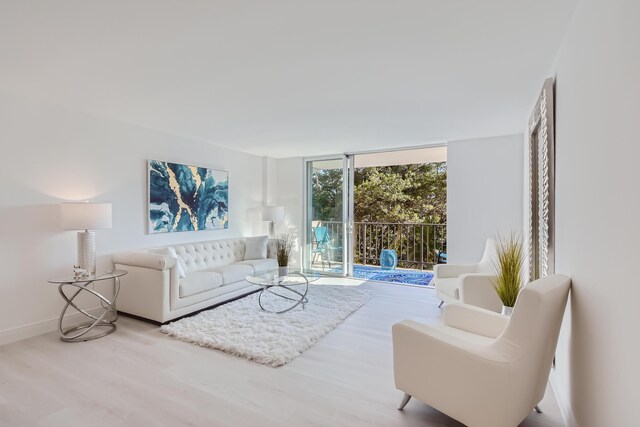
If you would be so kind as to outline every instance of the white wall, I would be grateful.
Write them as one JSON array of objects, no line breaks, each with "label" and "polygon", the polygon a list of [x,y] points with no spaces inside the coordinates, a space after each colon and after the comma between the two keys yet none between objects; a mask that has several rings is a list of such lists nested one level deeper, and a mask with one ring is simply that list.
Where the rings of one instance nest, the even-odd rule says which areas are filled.
[{"label": "white wall", "polygon": [[292,234],[296,237],[298,244],[292,254],[291,261],[291,266],[300,266],[302,261],[302,252],[298,249],[303,242],[304,226],[304,203],[305,167],[303,158],[299,157],[279,159],[276,162],[276,174],[275,172],[276,183],[275,187],[277,204],[285,207],[285,219],[284,223],[278,225],[279,232]]},{"label": "white wall", "polygon": [[263,196],[266,206],[276,205],[277,189],[277,164],[278,160],[273,158],[267,157],[263,157]]},{"label": "white wall", "polygon": [[[76,258],[76,232],[60,230],[58,203],[67,200],[107,201],[113,203],[113,229],[97,231],[98,269],[110,268],[110,253],[121,250],[174,243],[267,233],[266,223],[261,221],[260,212],[265,190],[262,158],[122,123],[105,120],[67,110],[0,95],[0,137],[2,165],[0,169],[0,308],[0,342],[48,329],[63,305],[55,285],[46,283],[48,278],[69,274]],[[212,167],[226,170],[230,172],[229,230],[146,235],[146,160],[150,158]]]},{"label": "white wall", "polygon": [[556,358],[559,399],[565,410],[571,410],[576,423],[581,426],[640,426],[640,413],[637,407],[640,372],[640,312],[637,307],[640,300],[640,287],[635,269],[640,259],[640,166],[640,24],[640,2],[625,0],[583,0],[568,30],[557,60],[556,101],[556,271],[572,275],[572,289],[569,310],[564,321]]},{"label": "white wall", "polygon": [[482,256],[486,239],[495,236],[497,232],[505,235],[512,231],[522,232],[523,206],[523,134],[514,135],[473,140],[455,141],[448,142],[447,169],[447,248],[450,263],[470,263],[479,261]]}]

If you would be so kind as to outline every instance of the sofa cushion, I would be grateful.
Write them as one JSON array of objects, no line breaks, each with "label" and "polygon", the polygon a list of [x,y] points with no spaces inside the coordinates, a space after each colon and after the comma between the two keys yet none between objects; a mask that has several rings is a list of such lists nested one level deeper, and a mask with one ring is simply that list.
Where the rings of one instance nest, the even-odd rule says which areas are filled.
[{"label": "sofa cushion", "polygon": [[223,285],[223,277],[219,272],[204,271],[202,272],[192,272],[180,281],[179,290],[180,299],[186,297],[199,293],[211,290]]},{"label": "sofa cushion", "polygon": [[244,239],[225,239],[205,242],[184,244],[173,246],[178,256],[178,259],[182,259],[185,265],[187,274],[196,271],[205,271],[219,266],[231,264],[244,259],[245,245]]},{"label": "sofa cushion", "polygon": [[236,263],[238,264],[247,265],[253,267],[255,273],[266,272],[266,271],[273,270],[278,268],[278,262],[274,259],[268,258],[266,259],[247,260]]},{"label": "sofa cushion", "polygon": [[441,292],[454,298],[459,299],[459,278],[439,278],[435,280],[436,289]]},{"label": "sofa cushion", "polygon": [[245,280],[246,276],[254,274],[254,268],[250,265],[244,265],[237,263],[234,264],[226,265],[214,268],[206,271],[216,272],[222,275],[222,280],[224,285],[226,285],[240,281]]},{"label": "sofa cushion", "polygon": [[261,236],[257,237],[250,237],[246,238],[246,242],[244,260],[248,260],[263,259],[267,258],[267,254],[268,236]]}]

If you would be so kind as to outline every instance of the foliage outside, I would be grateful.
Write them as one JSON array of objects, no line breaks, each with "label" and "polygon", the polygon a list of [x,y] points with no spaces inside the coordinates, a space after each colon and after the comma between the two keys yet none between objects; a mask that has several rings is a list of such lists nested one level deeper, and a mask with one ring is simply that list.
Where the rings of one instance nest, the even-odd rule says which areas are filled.
[{"label": "foliage outside", "polygon": [[354,175],[354,213],[356,222],[426,223],[433,224],[446,224],[446,163],[439,163],[361,168],[356,169]]},{"label": "foliage outside", "polygon": [[290,255],[293,249],[294,241],[293,235],[289,234],[284,234],[277,237],[276,244],[276,252],[278,264],[280,267],[284,267],[288,266],[289,260]]},{"label": "foliage outside", "polygon": [[497,293],[504,306],[513,307],[515,303],[523,283],[523,268],[525,256],[523,242],[521,236],[515,233],[511,233],[506,239],[499,235],[496,237],[496,243],[497,261],[495,267],[497,277],[495,287]]},{"label": "foliage outside", "polygon": [[[354,169],[354,206],[355,222],[426,223],[446,224],[446,162],[438,163],[360,168]],[[342,169],[322,169],[313,173],[313,219],[317,221],[342,221]]]}]

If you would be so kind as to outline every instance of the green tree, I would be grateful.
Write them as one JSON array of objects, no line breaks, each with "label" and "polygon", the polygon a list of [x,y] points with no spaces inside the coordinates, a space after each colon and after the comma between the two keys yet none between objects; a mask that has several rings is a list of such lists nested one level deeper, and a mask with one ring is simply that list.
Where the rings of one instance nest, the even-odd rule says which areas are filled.
[{"label": "green tree", "polygon": [[406,208],[412,204],[411,196],[407,193],[412,183],[401,175],[390,171],[380,170],[383,168],[359,169],[357,173],[361,175],[354,186],[354,213],[356,222],[417,222],[420,218],[411,210]]},{"label": "green tree", "polygon": [[387,222],[410,223],[427,223],[442,224],[446,223],[446,163],[430,163],[427,164],[361,168],[354,170],[354,213],[356,222]]},{"label": "green tree", "polygon": [[[436,263],[437,251],[446,248],[446,227],[427,227],[412,224],[446,224],[446,163],[425,164],[362,168],[354,171],[354,207],[355,221],[362,224],[356,228],[355,258],[357,262],[377,264],[380,251],[384,248],[395,249],[399,255],[400,266],[414,268]],[[366,226],[367,223],[383,223],[373,226]]]},{"label": "green tree", "polygon": [[320,169],[313,172],[312,179],[312,200],[313,220],[330,221],[342,221],[342,186],[343,180],[342,173],[342,169]]}]

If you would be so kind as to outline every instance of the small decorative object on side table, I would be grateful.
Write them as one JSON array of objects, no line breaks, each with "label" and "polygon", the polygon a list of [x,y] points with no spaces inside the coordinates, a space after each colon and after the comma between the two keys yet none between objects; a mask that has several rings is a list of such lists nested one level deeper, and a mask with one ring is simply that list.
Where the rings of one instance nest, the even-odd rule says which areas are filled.
[{"label": "small decorative object on side table", "polygon": [[[49,280],[49,283],[58,284],[59,293],[66,302],[61,312],[58,324],[58,327],[61,334],[61,340],[68,342],[76,342],[87,341],[103,337],[115,331],[117,327],[115,323],[118,317],[116,307],[116,301],[120,286],[119,276],[120,277],[128,273],[123,270],[115,270],[113,271],[97,275],[81,276],[77,274],[71,277]],[[88,293],[96,297],[100,303],[102,311],[99,314],[95,315],[80,307],[73,300],[82,292]],[[64,329],[63,325],[63,320],[67,310],[71,306],[90,320],[77,326]],[[94,290],[92,284],[98,281],[107,280],[114,279],[114,294],[111,300]],[[89,333],[96,328],[107,328],[101,332],[96,334]],[[65,288],[74,288],[69,296],[64,292]]]}]

